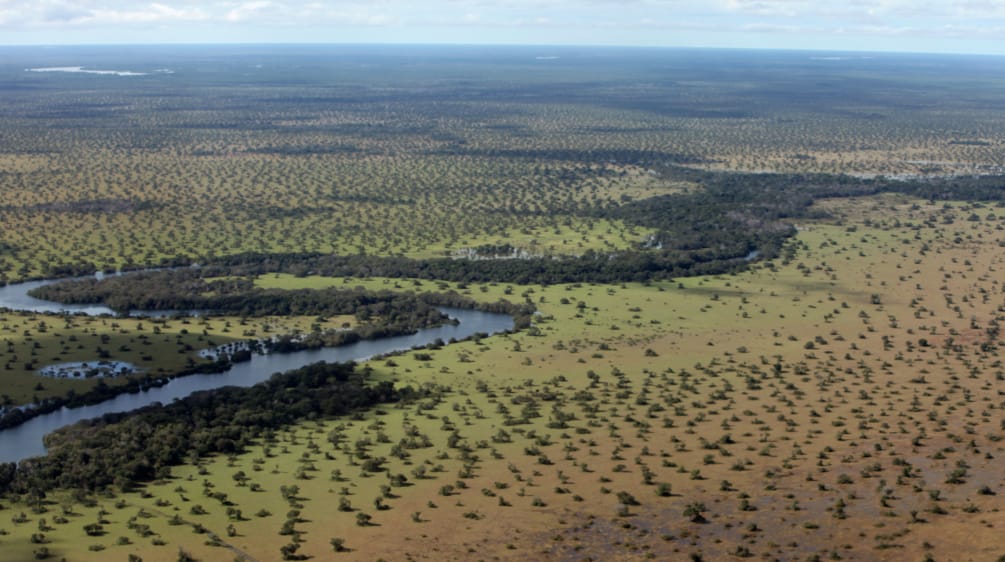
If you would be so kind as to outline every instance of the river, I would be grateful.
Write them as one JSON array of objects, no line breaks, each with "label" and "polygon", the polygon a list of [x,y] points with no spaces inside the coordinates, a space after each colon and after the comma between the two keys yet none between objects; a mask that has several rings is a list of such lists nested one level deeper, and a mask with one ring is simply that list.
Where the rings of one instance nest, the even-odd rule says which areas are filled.
[{"label": "river", "polygon": [[[280,354],[253,355],[250,361],[235,364],[226,372],[213,374],[195,374],[174,379],[163,386],[131,394],[122,394],[98,404],[74,408],[65,408],[36,417],[18,426],[0,431],[0,462],[17,462],[26,458],[45,454],[42,438],[46,434],[67,425],[109,413],[127,411],[157,403],[168,403],[196,392],[228,386],[250,386],[266,380],[274,373],[288,371],[319,361],[339,362],[363,360],[378,355],[404,350],[431,343],[437,340],[463,339],[478,333],[498,333],[514,328],[513,318],[507,315],[455,308],[440,309],[460,323],[424,329],[414,334],[359,342],[334,348],[325,348]],[[29,290],[55,280],[48,280],[9,285],[0,289],[0,307],[39,312],[70,312],[96,315],[112,313],[107,307],[62,305],[27,296]]]}]

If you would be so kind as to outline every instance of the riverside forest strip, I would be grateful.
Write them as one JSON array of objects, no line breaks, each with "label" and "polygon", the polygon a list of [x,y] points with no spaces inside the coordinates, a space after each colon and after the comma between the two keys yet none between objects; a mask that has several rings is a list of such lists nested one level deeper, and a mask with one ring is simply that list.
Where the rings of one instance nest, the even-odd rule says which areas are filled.
[{"label": "riverside forest strip", "polygon": [[283,374],[276,374],[268,382],[246,388],[227,387],[208,392],[201,392],[166,406],[151,406],[131,413],[111,414],[62,429],[46,437],[47,455],[26,460],[19,464],[0,464],[0,491],[26,494],[30,497],[43,498],[45,492],[57,487],[94,490],[113,485],[129,490],[135,482],[170,477],[170,467],[213,453],[236,453],[252,442],[283,426],[306,419],[335,416],[379,404],[431,396],[442,391],[432,386],[415,389],[408,387],[396,389],[390,381],[367,382],[367,369],[357,370],[354,363],[317,363]]},{"label": "riverside forest strip", "polygon": [[459,295],[435,295],[393,291],[367,291],[357,287],[333,288],[320,291],[303,290],[299,291],[265,290],[254,287],[251,280],[232,277],[237,271],[222,267],[144,272],[118,277],[70,280],[43,286],[28,293],[35,297],[66,304],[102,304],[123,314],[136,310],[152,311],[199,310],[207,313],[256,317],[271,315],[298,315],[325,316],[351,314],[361,321],[379,318],[386,324],[403,324],[417,329],[443,320],[442,315],[436,310],[436,306],[452,306],[460,308],[476,308],[476,302]]}]

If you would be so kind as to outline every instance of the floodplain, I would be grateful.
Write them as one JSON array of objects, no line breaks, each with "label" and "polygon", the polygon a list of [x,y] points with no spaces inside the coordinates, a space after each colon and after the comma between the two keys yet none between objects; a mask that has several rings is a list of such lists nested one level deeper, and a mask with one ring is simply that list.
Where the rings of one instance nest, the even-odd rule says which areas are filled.
[{"label": "floodplain", "polygon": [[[442,93],[478,66],[465,59],[434,75],[407,65],[393,80],[413,84],[412,100],[388,99],[383,122],[365,102],[326,99],[327,112],[290,103],[287,116],[268,108],[269,133],[192,132],[140,151],[134,148],[78,164],[105,166],[91,195],[69,189],[75,173],[51,186],[6,190],[3,238],[7,280],[122,266],[152,266],[260,252],[269,266],[226,263],[251,295],[339,288],[464,297],[485,306],[503,301],[534,306],[531,324],[511,333],[412,350],[364,363],[367,384],[422,389],[422,393],[329,417],[317,416],[257,433],[233,451],[188,455],[152,478],[91,491],[49,487],[22,474],[0,502],[0,559],[249,560],[665,560],[755,558],[794,560],[993,560],[1005,555],[1000,505],[1005,371],[999,358],[1005,209],[992,179],[971,177],[999,166],[998,113],[987,106],[994,78],[970,92],[921,65],[885,78],[863,58],[843,74],[803,54],[760,55],[766,66],[751,69],[741,54],[699,53],[704,71],[645,51],[644,64],[669,66],[690,77],[640,83],[637,67],[618,67],[574,94],[566,87],[587,75],[588,63],[563,52],[565,63],[547,74],[508,59],[494,61],[501,76],[525,76],[517,84],[466,85],[492,101],[465,94],[416,102],[419,82]],[[99,343],[116,359],[170,371],[204,348],[264,332],[319,331],[318,318],[226,315],[166,320],[7,313],[2,326],[10,367],[2,379],[11,404],[23,404],[33,392],[81,382],[37,378],[23,362],[84,360]],[[517,282],[518,274],[482,262],[560,266],[591,251],[604,255],[672,251],[694,264],[711,263],[721,270],[609,282]],[[746,246],[725,249],[704,218],[686,247],[662,222],[636,209],[662,209],[663,200],[699,213],[704,204],[731,205],[717,220],[742,223],[760,257],[745,261]],[[203,174],[202,185],[134,192],[116,162],[143,175],[169,165],[180,174]],[[442,279],[378,273],[424,270],[437,259],[460,261],[498,279]],[[46,177],[50,159],[10,155],[4,177]],[[295,252],[369,255],[373,261],[297,264]],[[836,99],[836,76],[863,75],[858,97]],[[784,189],[809,195],[804,206],[763,210]],[[765,172],[759,198],[722,202],[751,188],[748,172]],[[312,266],[361,269],[354,275],[320,275]],[[138,77],[72,74],[59,79],[100,81]],[[943,111],[927,110],[924,99],[954,99]],[[130,199],[164,202],[141,209],[121,207]],[[967,59],[971,78],[992,61]],[[348,192],[312,177],[343,178]],[[98,426],[70,429],[74,437],[100,433]],[[894,103],[879,83],[908,95]],[[136,111],[132,119],[163,119],[158,112]],[[777,82],[799,85],[784,99]],[[23,68],[71,64],[38,60]],[[325,318],[339,328],[356,317]],[[383,123],[385,135],[358,132]],[[732,192],[719,174],[740,179]],[[168,212],[185,217],[166,228]],[[351,138],[354,150],[332,150]],[[515,91],[538,95],[513,102]],[[929,89],[910,85],[921,75]]]}]

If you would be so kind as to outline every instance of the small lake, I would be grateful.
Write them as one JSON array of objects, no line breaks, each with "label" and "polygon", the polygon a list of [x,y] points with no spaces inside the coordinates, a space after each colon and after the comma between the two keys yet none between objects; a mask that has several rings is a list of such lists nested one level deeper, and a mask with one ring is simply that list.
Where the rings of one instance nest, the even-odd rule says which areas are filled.
[{"label": "small lake", "polygon": [[[109,413],[128,411],[156,403],[169,403],[193,393],[228,386],[250,386],[266,380],[274,373],[289,371],[318,361],[339,362],[364,360],[372,357],[428,344],[438,340],[463,339],[478,333],[494,334],[512,329],[515,321],[508,315],[445,307],[440,310],[460,323],[425,329],[411,335],[356,342],[349,345],[281,354],[253,355],[250,361],[235,364],[227,372],[212,374],[195,374],[174,379],[163,386],[131,394],[122,394],[98,404],[76,408],[64,408],[32,419],[18,426],[0,431],[0,462],[17,462],[26,458],[45,454],[42,438],[46,434],[67,425]],[[0,288],[0,307],[37,312],[68,312],[98,315],[112,313],[104,306],[73,307],[32,298],[26,294],[31,289],[53,281],[49,280],[10,285]]]}]

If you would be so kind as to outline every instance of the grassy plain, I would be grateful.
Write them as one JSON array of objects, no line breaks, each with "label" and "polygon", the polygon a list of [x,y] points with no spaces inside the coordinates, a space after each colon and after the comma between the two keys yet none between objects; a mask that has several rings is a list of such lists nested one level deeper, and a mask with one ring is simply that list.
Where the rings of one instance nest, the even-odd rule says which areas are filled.
[{"label": "grassy plain", "polygon": [[[476,298],[533,299],[542,313],[530,331],[447,346],[426,358],[408,353],[372,363],[378,377],[391,377],[404,384],[434,381],[453,388],[441,398],[292,427],[240,456],[209,459],[175,469],[174,478],[86,506],[74,503],[66,523],[54,523],[58,497],[40,515],[22,504],[4,505],[11,517],[25,511],[27,522],[4,524],[0,560],[21,560],[39,548],[28,540],[45,517],[47,549],[66,560],[105,560],[134,553],[146,560],[176,560],[181,549],[198,559],[277,559],[286,544],[313,559],[660,559],[766,557],[784,559],[921,560],[995,559],[1005,552],[997,496],[1003,492],[1000,470],[1003,370],[997,354],[1003,212],[995,205],[937,203],[885,196],[823,202],[840,220],[804,224],[782,259],[756,265],[749,273],[654,284],[454,287]],[[265,278],[259,283],[287,287],[350,283],[441,291],[436,283],[399,280]],[[82,526],[102,519],[105,535],[87,537]],[[347,552],[334,554],[331,538],[342,538]],[[366,526],[356,524],[360,513],[372,516]],[[224,550],[204,530],[218,534]]]},{"label": "grassy plain", "polygon": [[[541,311],[530,330],[372,361],[373,378],[411,385],[435,382],[450,388],[440,397],[291,426],[236,456],[192,460],[137,491],[92,494],[50,493],[40,506],[11,496],[0,500],[0,562],[49,556],[69,560],[272,560],[303,555],[315,560],[681,560],[697,554],[707,559],[994,560],[1005,554],[1000,506],[1005,371],[999,357],[1005,211],[997,205],[879,197],[817,201],[834,218],[803,222],[780,256],[737,274],[641,284],[524,285],[262,275],[258,285],[288,289],[339,286],[425,291],[455,290],[480,300],[529,300]],[[931,177],[1002,173],[1001,62],[997,59],[903,55],[819,57],[809,53],[555,49],[543,60],[538,48],[473,53],[303,46],[272,50],[0,50],[0,159],[0,281],[255,252],[320,252],[435,257],[483,245],[510,244],[536,255],[616,252],[636,246],[650,230],[604,217],[602,212],[629,201],[701,188],[660,174],[661,165],[732,171],[814,172]],[[13,403],[98,383],[39,378],[32,370],[43,364],[107,356],[165,372],[186,366],[198,349],[243,338],[315,329],[316,318],[146,320],[35,315],[0,312],[3,401]],[[24,68],[72,64],[172,72],[132,78],[25,72]]]},{"label": "grassy plain", "polygon": [[[654,165],[669,163],[701,169],[927,176],[999,173],[1004,167],[997,98],[1001,63],[994,58],[902,55],[853,56],[822,59],[815,54],[614,49],[558,49],[555,58],[540,59],[536,47],[448,54],[438,49],[291,46],[268,52],[197,52],[184,48],[140,48],[128,53],[100,47],[46,50],[5,49],[0,71],[3,110],[0,137],[0,282],[92,269],[146,266],[176,259],[197,261],[246,252],[330,252],[431,257],[506,240],[536,254],[621,250],[647,236],[646,230],[596,218],[595,209],[692,187],[652,175]],[[151,73],[132,77],[26,72],[26,68],[68,64],[68,60]]]}]

